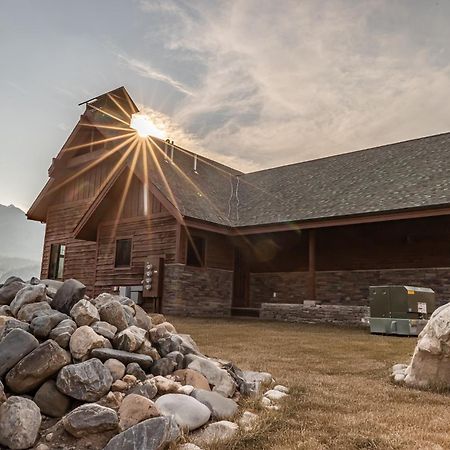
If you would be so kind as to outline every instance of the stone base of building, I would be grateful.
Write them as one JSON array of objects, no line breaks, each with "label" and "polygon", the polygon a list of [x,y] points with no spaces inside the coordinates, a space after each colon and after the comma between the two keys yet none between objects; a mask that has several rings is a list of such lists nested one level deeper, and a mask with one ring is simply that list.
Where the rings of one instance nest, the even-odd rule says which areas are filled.
[{"label": "stone base of building", "polygon": [[343,326],[362,327],[368,327],[368,323],[364,319],[369,316],[369,307],[365,306],[335,305],[321,304],[313,306],[307,306],[300,304],[262,303],[260,313],[260,319],[265,320],[272,320],[297,323],[317,323]]},{"label": "stone base of building", "polygon": [[165,266],[164,285],[164,292],[162,306],[162,313],[170,315],[177,315],[207,317],[230,317],[232,297],[233,272],[220,269],[191,267],[181,264],[169,264]]}]

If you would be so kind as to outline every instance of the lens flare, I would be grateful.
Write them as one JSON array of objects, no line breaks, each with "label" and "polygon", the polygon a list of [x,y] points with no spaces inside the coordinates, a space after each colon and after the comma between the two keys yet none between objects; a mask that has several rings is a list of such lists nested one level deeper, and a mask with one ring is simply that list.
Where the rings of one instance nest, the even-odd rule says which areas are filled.
[{"label": "lens flare", "polygon": [[130,127],[137,131],[137,134],[141,137],[146,137],[151,136],[156,137],[162,139],[166,139],[167,136],[165,131],[162,126],[157,126],[153,120],[148,116],[144,114],[140,113],[134,113],[131,118]]}]

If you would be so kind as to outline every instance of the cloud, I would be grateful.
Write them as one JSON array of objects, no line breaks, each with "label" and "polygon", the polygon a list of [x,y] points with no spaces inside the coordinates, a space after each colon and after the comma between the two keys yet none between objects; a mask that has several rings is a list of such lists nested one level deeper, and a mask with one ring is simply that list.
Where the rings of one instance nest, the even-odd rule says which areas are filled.
[{"label": "cloud", "polygon": [[119,53],[118,58],[126,62],[130,69],[134,71],[140,75],[140,76],[164,82],[186,95],[192,95],[192,92],[185,86],[180,82],[176,80],[170,76],[166,74],[159,72],[151,67],[148,63],[120,54]]},{"label": "cloud", "polygon": [[[200,1],[178,2],[167,0],[162,3],[141,2],[141,8],[151,15],[165,18],[164,27],[160,28],[161,48],[167,58],[175,58],[181,53],[191,56],[191,70],[200,74],[199,83],[175,107],[171,120],[206,152],[237,161],[243,169],[261,168],[359,149],[440,132],[447,130],[450,116],[450,67],[443,42],[450,38],[450,33],[432,27],[444,14],[439,5],[422,10],[419,3],[412,9],[406,4],[378,0],[359,2],[343,0],[315,0],[274,2],[254,0],[233,0],[226,4]],[[158,74],[172,80],[172,73]]]}]

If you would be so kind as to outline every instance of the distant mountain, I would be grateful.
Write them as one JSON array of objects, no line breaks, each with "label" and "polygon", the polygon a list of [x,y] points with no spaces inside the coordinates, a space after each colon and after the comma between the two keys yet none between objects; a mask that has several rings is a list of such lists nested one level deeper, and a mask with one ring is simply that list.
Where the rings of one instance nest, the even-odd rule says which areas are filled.
[{"label": "distant mountain", "polygon": [[32,276],[39,276],[41,259],[45,228],[42,224],[32,221],[28,221],[24,212],[13,205],[8,206],[0,205],[0,283],[6,279],[9,275],[16,275],[26,279]]}]

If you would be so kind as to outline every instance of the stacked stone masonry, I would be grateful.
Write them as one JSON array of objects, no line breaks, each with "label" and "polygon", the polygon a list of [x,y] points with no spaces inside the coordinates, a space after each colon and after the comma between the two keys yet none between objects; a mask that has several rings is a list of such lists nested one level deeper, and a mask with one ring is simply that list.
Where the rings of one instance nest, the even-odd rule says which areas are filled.
[{"label": "stacked stone masonry", "polygon": [[369,307],[363,306],[335,305],[322,305],[308,306],[296,304],[262,303],[261,307],[260,318],[263,320],[272,320],[299,323],[317,323],[358,327],[367,327],[367,322],[362,320],[369,316]]}]

